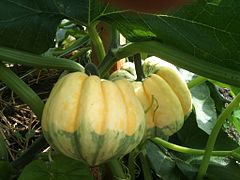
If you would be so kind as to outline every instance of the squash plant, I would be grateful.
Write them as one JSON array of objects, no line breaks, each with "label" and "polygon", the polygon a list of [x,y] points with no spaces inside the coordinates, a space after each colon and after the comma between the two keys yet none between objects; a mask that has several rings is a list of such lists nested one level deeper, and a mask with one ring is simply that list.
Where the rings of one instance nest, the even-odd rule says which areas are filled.
[{"label": "squash plant", "polygon": [[[57,0],[53,1],[3,0],[0,3],[0,79],[26,103],[41,121],[45,102],[5,64],[12,64],[44,69],[59,69],[71,72],[78,71],[82,73],[86,70],[90,74],[97,74],[103,79],[107,79],[115,63],[121,59],[134,59],[136,67],[137,80],[142,80],[141,57],[156,56],[175,65],[182,74],[188,81],[188,87],[192,92],[193,112],[188,116],[180,130],[171,136],[157,136],[143,139],[133,143],[131,148],[124,149],[125,153],[110,157],[110,160],[91,168],[99,168],[98,171],[102,173],[102,178],[123,179],[218,179],[239,179],[239,139],[234,141],[229,136],[233,135],[230,129],[239,134],[239,104],[240,100],[239,89],[240,78],[239,53],[239,33],[240,5],[239,0],[191,0],[181,6],[163,10],[159,5],[160,12],[152,11],[145,13],[138,9],[129,7],[137,11],[125,9],[128,5],[114,7],[99,0]],[[55,146],[60,145],[65,150],[70,148],[67,143],[63,144],[59,138],[57,143],[52,143],[52,149],[45,153],[41,151],[49,146],[42,134],[31,147],[14,161],[3,155],[0,164],[0,175],[7,178],[12,175],[17,176],[21,179],[44,178],[48,179],[71,178],[93,179],[88,165],[61,155]],[[233,100],[229,101],[218,92],[219,87],[229,88]],[[125,45],[119,45],[119,32],[128,40]],[[56,127],[56,119],[54,124],[43,125],[44,131]],[[73,134],[64,134],[73,144],[80,141],[69,138]],[[95,96],[94,90],[89,90],[87,97]],[[115,140],[116,146],[110,146],[113,150],[121,144]],[[104,151],[105,147],[100,147],[99,151],[105,156]],[[1,152],[5,152],[6,145],[1,145]],[[56,101],[66,98],[69,93],[64,97],[59,97]],[[57,131],[51,131],[55,134],[59,135]],[[113,107],[113,111],[120,112]],[[57,108],[52,105],[50,109]],[[138,116],[145,113],[141,111]],[[70,154],[75,157],[70,149]],[[91,116],[87,109],[87,115]],[[58,126],[64,126],[63,122]],[[90,153],[93,148],[89,148]],[[129,139],[133,138],[130,134]]]}]

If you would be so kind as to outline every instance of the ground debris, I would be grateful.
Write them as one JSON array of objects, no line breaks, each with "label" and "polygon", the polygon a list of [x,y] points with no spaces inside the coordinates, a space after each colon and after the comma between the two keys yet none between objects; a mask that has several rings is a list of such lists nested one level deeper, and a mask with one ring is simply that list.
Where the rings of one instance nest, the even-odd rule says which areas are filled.
[{"label": "ground debris", "polygon": [[[39,137],[41,133],[41,128],[40,121],[27,105],[14,93],[10,89],[0,82],[0,129],[7,143],[10,161],[14,160],[18,157],[33,143],[35,139]],[[46,100],[53,86],[57,80],[61,73],[61,71],[55,70],[48,70],[30,69],[26,67],[17,65],[10,68],[38,94],[43,101],[47,101]]]}]

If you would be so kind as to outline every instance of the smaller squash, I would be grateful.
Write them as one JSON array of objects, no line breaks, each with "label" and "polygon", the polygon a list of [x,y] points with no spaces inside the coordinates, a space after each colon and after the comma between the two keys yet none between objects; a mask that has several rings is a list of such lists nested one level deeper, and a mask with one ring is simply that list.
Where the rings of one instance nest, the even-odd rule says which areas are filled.
[{"label": "smaller squash", "polygon": [[126,71],[124,67],[128,67],[128,65],[123,64],[122,69],[113,73],[110,77],[114,80],[113,76],[117,79],[125,78],[131,81],[134,87],[135,93],[142,105],[145,110],[146,114],[146,125],[147,127],[146,136],[150,136],[161,135],[170,136],[179,130],[183,125],[184,121],[192,111],[192,99],[191,94],[186,84],[178,70],[174,65],[155,56],[147,57],[143,62],[143,71],[146,78],[142,82],[136,81],[136,74],[133,79],[132,72],[135,71],[134,65],[132,62],[131,71]]},{"label": "smaller squash", "polygon": [[129,80],[127,81],[132,81],[136,80],[136,76],[135,76],[127,71],[122,69],[118,69],[120,70],[115,71],[110,75],[108,79],[114,81],[120,79],[124,79],[122,78]]},{"label": "smaller squash", "polygon": [[192,101],[191,94],[185,82],[182,78],[180,74],[175,66],[155,56],[152,56],[144,60],[143,67],[144,72],[147,77],[141,82],[133,82],[135,92],[138,98],[142,104],[146,112],[147,126],[147,135],[153,135],[157,133],[164,134],[162,135],[170,136],[179,130],[182,126],[184,122],[184,119],[188,116],[192,109]]},{"label": "smaller squash", "polygon": [[156,74],[152,74],[152,75],[148,77],[142,82],[133,82],[135,92],[142,105],[146,112],[147,136],[154,136],[159,134],[161,135],[170,136],[176,132],[182,127],[184,120],[184,115],[182,107],[180,101],[175,93],[166,81],[162,78]]},{"label": "smaller squash", "polygon": [[174,65],[155,56],[152,56],[144,60],[143,67],[145,75],[145,76],[149,76],[152,74],[156,74],[165,80],[175,93],[179,99],[181,103],[185,117],[188,117],[192,110],[192,97],[190,92],[185,81],[178,70]]},{"label": "smaller squash", "polygon": [[119,79],[124,78],[130,81],[134,81],[138,78],[137,77],[135,70],[135,66],[134,63],[130,62],[127,62],[123,63],[119,70],[114,71],[109,77],[108,79],[111,80],[115,80]]}]

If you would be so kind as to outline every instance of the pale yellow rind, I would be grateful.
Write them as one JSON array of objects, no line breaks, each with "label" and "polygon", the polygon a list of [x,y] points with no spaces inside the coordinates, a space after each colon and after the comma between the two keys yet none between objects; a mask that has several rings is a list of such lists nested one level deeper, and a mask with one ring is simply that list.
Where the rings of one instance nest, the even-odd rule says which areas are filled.
[{"label": "pale yellow rind", "polygon": [[117,85],[120,90],[125,103],[125,107],[127,108],[127,119],[125,120],[127,125],[128,125],[125,133],[130,136],[135,133],[138,129],[139,126],[145,126],[145,116],[143,108],[135,95],[133,87],[131,83],[130,83],[126,80],[122,79],[122,80],[115,81],[116,86]]},{"label": "pale yellow rind", "polygon": [[107,148],[101,148],[98,153],[99,153],[97,157],[97,161],[99,161],[103,159],[107,160],[110,156],[114,156],[118,149],[120,144],[115,142],[119,142],[120,139],[124,138],[124,136],[126,132],[125,130],[128,122],[126,122],[127,116],[127,114],[124,101],[121,95],[121,92],[113,82],[104,80],[101,82],[102,86],[103,94],[102,94],[105,100],[104,102],[105,106],[104,113],[104,118],[105,122],[98,122],[100,123],[95,125],[104,126],[103,131],[102,132],[97,130],[96,131],[104,136],[104,140],[101,142],[101,146],[104,147],[109,147]]},{"label": "pale yellow rind", "polygon": [[[103,141],[102,147],[108,147],[108,149],[102,149],[97,153],[99,153],[97,161],[101,159],[106,159],[110,156],[108,155],[113,156],[115,152],[119,152],[123,149],[120,147],[124,147],[124,153],[131,151],[136,145],[135,143],[131,143],[126,148],[125,143],[127,142],[120,139],[125,139],[124,135],[125,136],[129,136],[132,140],[132,142],[140,142],[144,134],[145,127],[145,123],[144,112],[141,105],[138,101],[136,97],[131,95],[134,95],[133,88],[130,83],[125,80],[118,80],[113,83],[109,81],[103,81],[102,84],[104,90],[105,98],[106,110],[105,108],[106,114],[105,113],[106,121],[106,127],[108,128],[104,135],[104,139],[107,139],[107,141]],[[127,96],[124,95],[128,92]]]},{"label": "pale yellow rind", "polygon": [[172,69],[168,67],[162,67],[155,73],[158,75],[162,77],[170,86],[176,94],[178,97],[181,103],[184,113],[184,115],[186,115],[191,111],[192,107],[192,99],[191,94],[187,86],[187,85],[181,77],[180,73],[176,70]]},{"label": "pale yellow rind", "polygon": [[142,82],[138,82],[136,81],[132,83],[134,88],[135,93],[142,105],[146,114],[146,123],[147,129],[152,128],[154,128],[155,125],[153,119],[153,115],[154,111],[152,107],[151,106],[153,99],[153,97],[149,96],[146,92],[143,86],[143,84]]},{"label": "pale yellow rind", "polygon": [[[77,73],[67,74],[64,78],[63,76],[63,81],[58,82],[55,87],[54,87],[51,95],[49,96],[50,98],[48,101],[50,102],[49,107],[44,107],[49,111],[53,111],[58,113],[49,113],[48,121],[50,118],[51,120],[50,124],[51,123],[56,127],[65,131],[70,132],[74,132],[76,129],[75,121],[78,109],[79,103],[80,92],[82,85],[84,81],[87,77],[88,76],[82,73],[81,74]],[[54,105],[50,104],[54,98]],[[68,91],[69,87],[71,87],[71,92]],[[43,116],[44,121],[46,121],[44,117]],[[45,114],[45,111],[42,113]],[[68,119],[68,121],[65,120]]]},{"label": "pale yellow rind", "polygon": [[[76,159],[77,157],[75,152],[75,148],[72,146],[72,142],[70,138],[66,136],[64,136],[59,132],[67,132],[71,133],[75,132],[77,128],[75,119],[76,119],[78,107],[79,107],[79,101],[80,91],[83,85],[84,81],[88,76],[83,73],[72,73],[65,76],[58,81],[54,87],[50,95],[44,108],[42,120],[42,125],[43,131],[50,139],[54,139],[52,143],[58,147],[63,153],[67,154],[71,154],[71,157]],[[47,131],[46,126],[51,127],[51,131],[45,132]],[[68,91],[69,87],[71,87],[71,92]],[[61,139],[57,137],[57,136],[61,136]]]},{"label": "pale yellow rind", "polygon": [[106,130],[106,124],[105,119],[106,121],[105,112],[106,109],[105,104],[105,99],[101,81],[99,77],[95,76],[91,76],[89,77],[88,77],[84,84],[81,95],[80,102],[81,107],[79,111],[77,119],[74,121],[79,122],[80,122],[78,131],[80,134],[79,139],[79,143],[81,146],[81,154],[84,159],[89,163],[87,164],[91,164],[92,158],[96,154],[97,144],[97,139],[94,140],[92,135],[95,134],[99,134],[99,136],[103,135],[103,134]]},{"label": "pale yellow rind", "polygon": [[[157,127],[161,129],[163,129],[165,135],[171,135],[177,131],[181,126],[182,125],[178,125],[183,123],[184,115],[181,105],[180,101],[177,96],[171,88],[166,81],[159,76],[154,74],[153,73],[150,77],[144,80],[143,85],[148,96],[153,96],[155,100],[152,108],[155,109],[154,116],[154,122]],[[173,133],[172,129],[167,129],[164,127],[173,126],[171,125],[175,125],[175,130]]]},{"label": "pale yellow rind", "polygon": [[185,117],[186,116],[191,112],[192,108],[192,99],[191,94],[185,82],[182,78],[181,75],[177,69],[174,65],[155,56],[152,56],[145,59],[143,66],[144,71],[147,76],[153,73],[157,74],[163,78],[171,87],[177,95],[181,102],[184,113]]},{"label": "pale yellow rind", "polygon": [[160,57],[153,56],[146,58],[144,61],[143,65],[143,69],[145,76],[148,76],[154,73],[159,69],[162,67],[168,67],[172,69],[177,70],[177,68],[172,64],[159,58]]}]

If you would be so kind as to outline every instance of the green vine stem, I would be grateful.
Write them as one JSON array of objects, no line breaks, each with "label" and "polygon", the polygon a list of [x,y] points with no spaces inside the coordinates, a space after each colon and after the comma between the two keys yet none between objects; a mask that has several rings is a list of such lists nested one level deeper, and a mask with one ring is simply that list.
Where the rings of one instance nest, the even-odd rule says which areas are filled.
[{"label": "green vine stem", "polygon": [[200,76],[198,76],[198,77],[192,80],[187,83],[188,88],[190,89],[194,87],[203,83],[208,80],[207,78]]},{"label": "green vine stem", "polygon": [[109,161],[108,160],[107,164],[111,170],[112,174],[113,174],[113,178],[117,180],[130,180],[130,178],[124,173],[123,168],[121,164],[118,159],[113,159]]},{"label": "green vine stem", "polygon": [[97,56],[99,60],[99,62],[102,62],[106,54],[105,51],[102,41],[96,30],[96,23],[92,23],[94,24],[90,24],[87,28],[89,35],[96,51]]},{"label": "green vine stem", "polygon": [[44,105],[43,101],[40,98],[27,84],[23,81],[13,72],[8,68],[6,67],[1,63],[0,64],[0,80],[1,80],[11,89],[19,96],[22,101],[28,105],[37,116],[40,120],[41,118],[42,112]]},{"label": "green vine stem", "polygon": [[201,162],[197,177],[197,180],[203,179],[207,171],[207,170],[209,163],[210,157],[211,157],[218,134],[223,124],[227,118],[229,116],[230,116],[234,108],[238,107],[240,102],[240,92],[220,115],[208,139],[207,143],[206,148],[203,159]]},{"label": "green vine stem", "polygon": [[12,49],[0,47],[0,57],[1,61],[8,62],[6,63],[20,64],[33,67],[42,68],[62,69],[66,70],[75,71],[79,71],[83,72],[84,70],[84,68],[78,63],[71,60],[66,59],[62,58],[50,57],[45,57],[37,55]]},{"label": "green vine stem", "polygon": [[[194,149],[190,148],[174,144],[164,140],[158,137],[153,138],[149,139],[154,143],[159,146],[163,146],[164,147],[172,150],[175,151],[186,154],[199,155],[204,155],[205,151],[206,150]],[[212,151],[212,155],[215,156],[234,156],[234,151]]]},{"label": "green vine stem", "polygon": [[[141,42],[136,42],[130,43],[124,46],[117,49],[113,49],[112,52],[115,59],[123,59],[121,58],[132,56],[137,53],[141,52],[157,56],[176,65],[185,69],[196,73],[196,74],[204,76],[208,78],[218,80],[230,84],[234,85],[239,86],[240,80],[240,75],[238,71],[233,70],[229,71],[229,69],[223,66],[218,65],[214,64],[214,67],[210,61],[205,61],[185,52],[163,43],[156,41],[143,41]],[[108,62],[111,63],[113,62]]]}]

